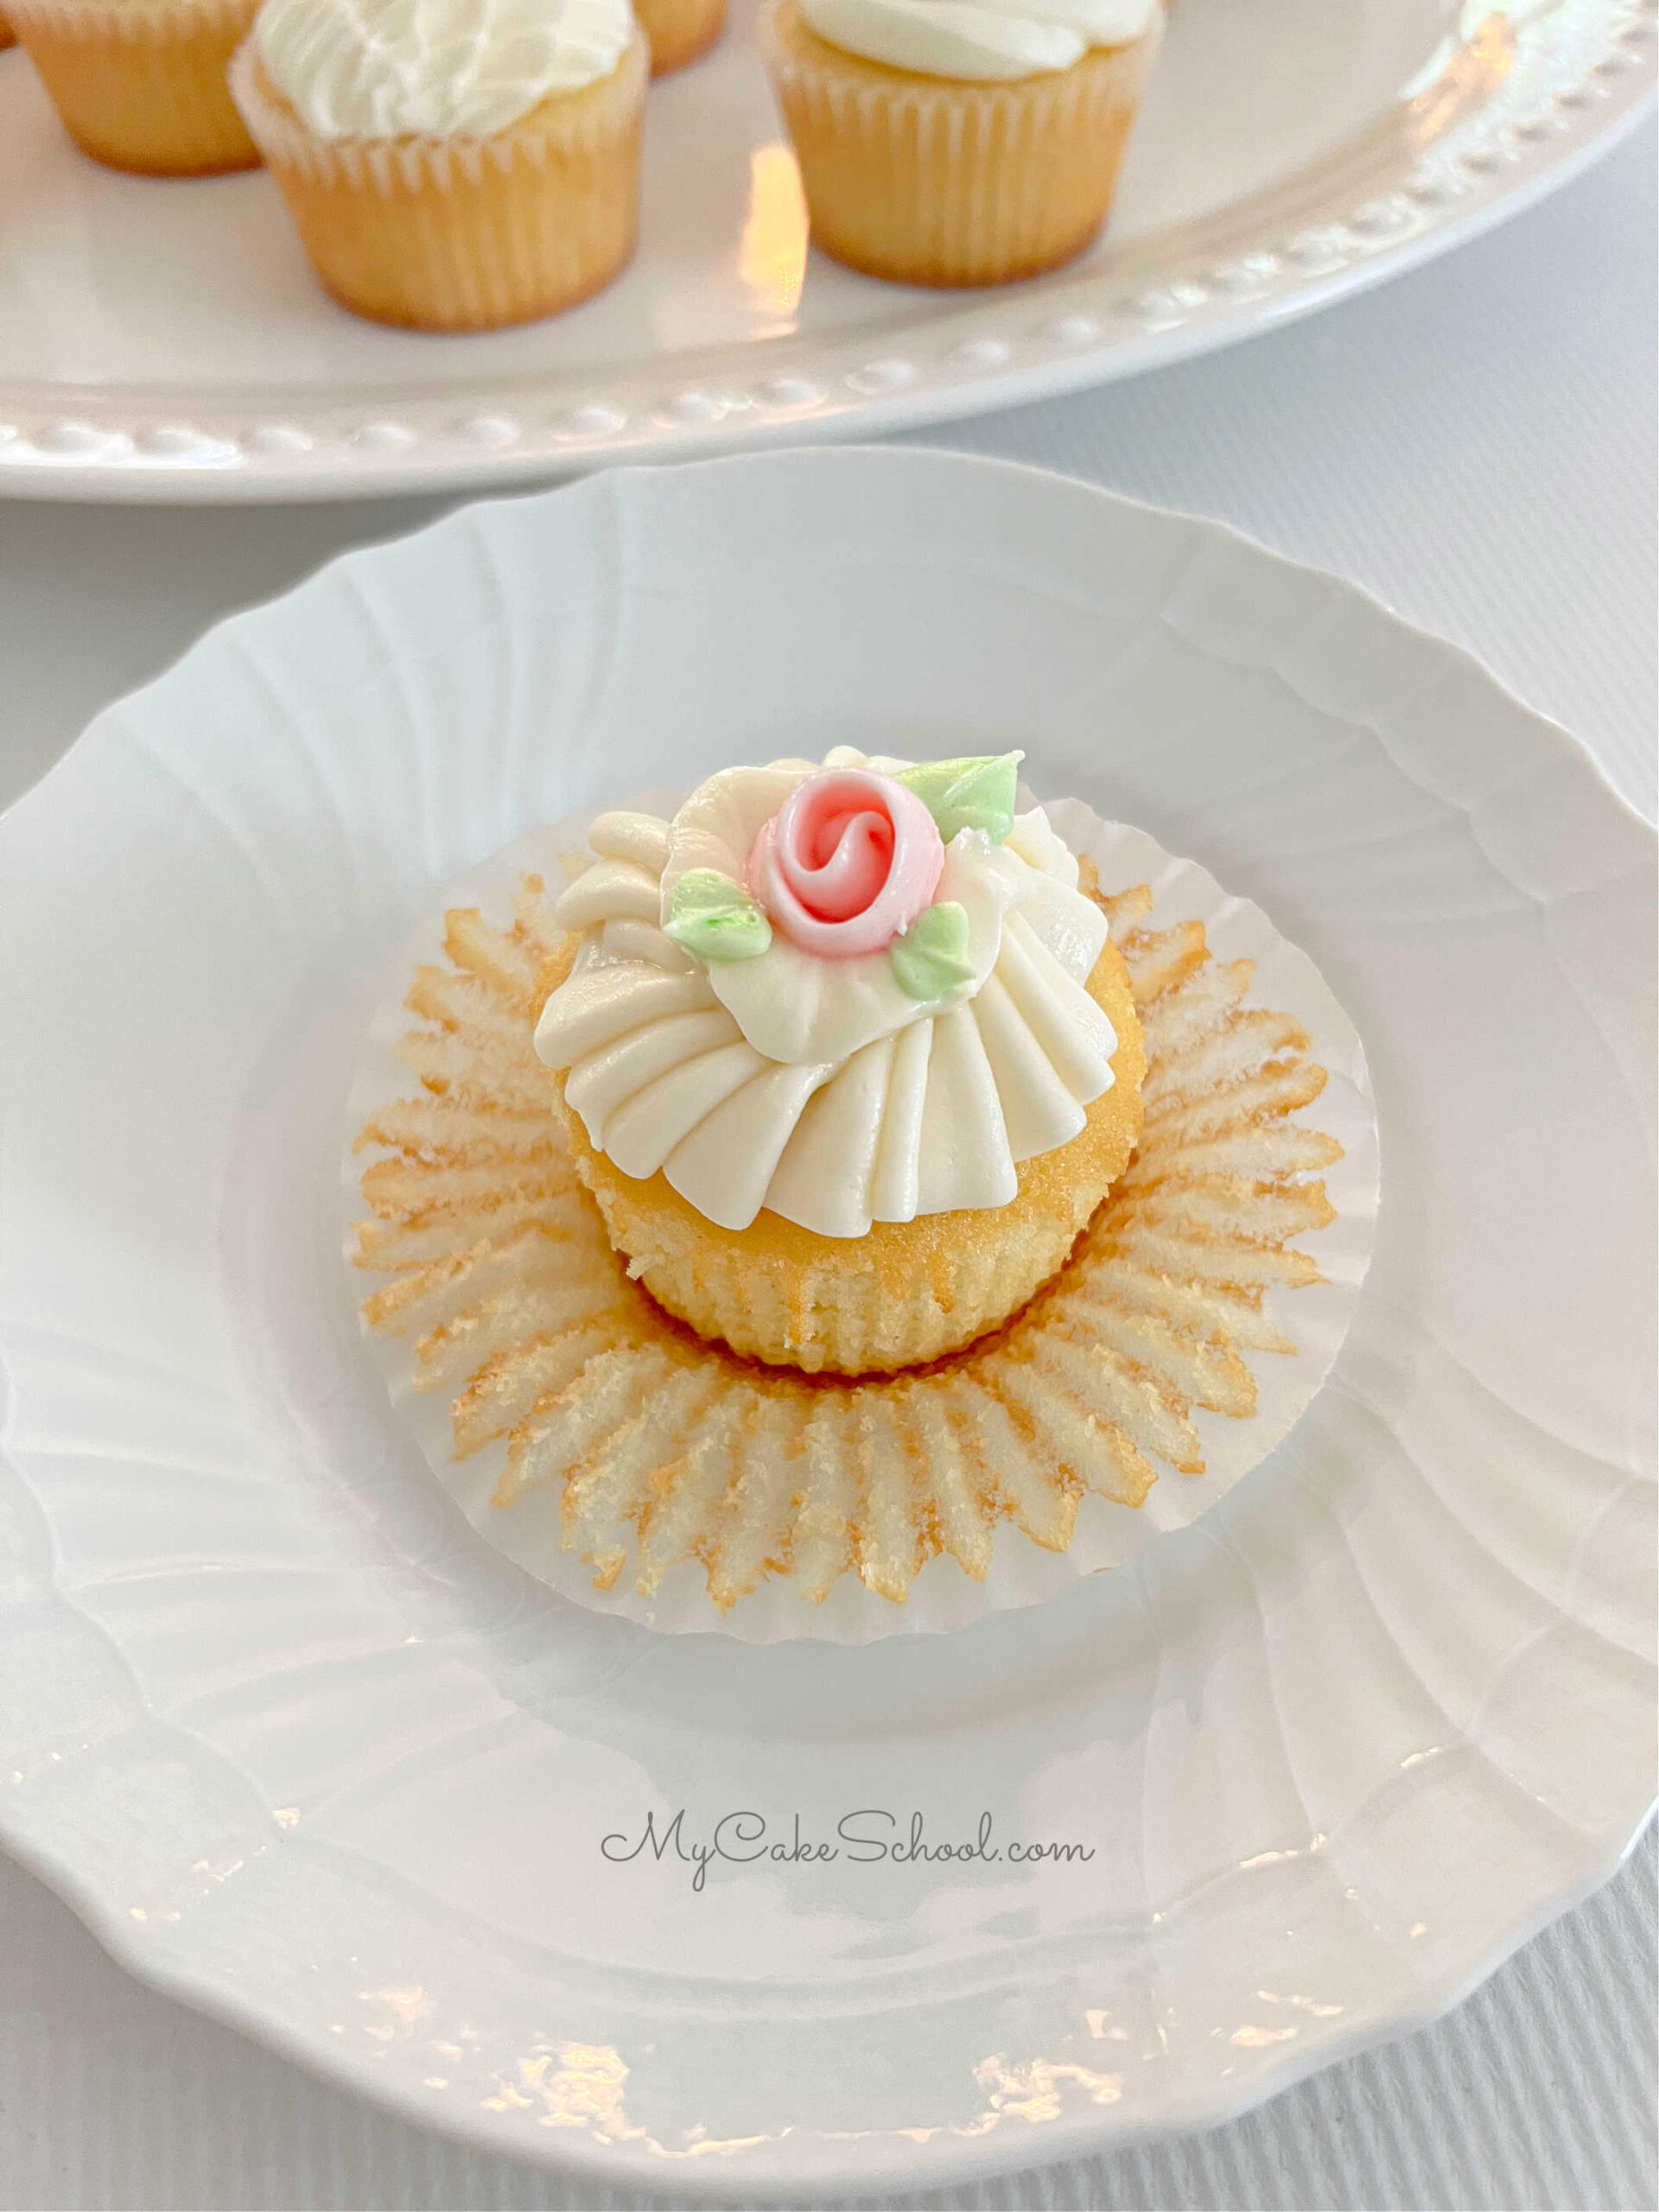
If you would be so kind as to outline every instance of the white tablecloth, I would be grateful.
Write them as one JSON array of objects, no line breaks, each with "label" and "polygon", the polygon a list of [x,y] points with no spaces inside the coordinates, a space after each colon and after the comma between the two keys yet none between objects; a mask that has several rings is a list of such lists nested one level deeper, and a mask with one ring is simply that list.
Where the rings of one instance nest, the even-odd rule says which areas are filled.
[{"label": "white tablecloth", "polygon": [[[1091,394],[926,434],[918,441],[1020,459],[1231,522],[1289,555],[1348,574],[1410,618],[1470,647],[1516,691],[1580,734],[1632,803],[1655,814],[1655,135],[1647,129],[1583,181],[1491,238],[1358,302],[1205,361]],[[1607,1891],[1537,1939],[1440,2026],[1330,2070],[1229,2128],[915,2202],[1003,2207],[1626,2208],[1656,2202],[1656,1893],[1659,1866],[1653,1834]],[[47,1891],[0,1858],[0,2207],[596,2207],[632,2202],[458,2149],[378,2113],[129,1981]],[[95,709],[165,664],[217,615],[283,588],[332,552],[424,521],[441,502],[201,512],[0,506],[0,801],[45,769]]]}]

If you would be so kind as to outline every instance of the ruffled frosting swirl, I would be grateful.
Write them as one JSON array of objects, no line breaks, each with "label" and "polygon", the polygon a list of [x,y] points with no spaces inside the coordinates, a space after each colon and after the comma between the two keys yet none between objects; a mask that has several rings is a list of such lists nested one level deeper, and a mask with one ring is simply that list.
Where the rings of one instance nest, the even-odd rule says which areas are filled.
[{"label": "ruffled frosting swirl", "polygon": [[579,89],[608,75],[618,65],[632,34],[630,0],[264,0],[255,22],[253,41],[270,79],[315,136],[328,141],[360,137],[491,136],[518,121],[550,94]]},{"label": "ruffled frosting swirl", "polygon": [[[557,918],[582,938],[569,977],[547,1000],[535,1036],[541,1059],[567,1072],[565,1096],[594,1145],[626,1174],[645,1179],[658,1172],[707,1218],[728,1230],[746,1228],[763,1206],[820,1235],[855,1238],[877,1221],[1006,1205],[1017,1194],[1017,1164],[1067,1142],[1084,1128],[1086,1107],[1110,1087],[1116,1034],[1084,987],[1107,936],[1104,914],[1079,891],[1077,862],[1038,808],[1014,817],[1005,836],[964,827],[944,841],[931,909],[961,908],[960,961],[938,996],[927,997],[882,949],[824,956],[774,928],[736,957],[700,957],[669,933],[683,881],[724,880],[741,899],[751,852],[819,765],[785,760],[721,773],[697,788],[670,821],[635,812],[600,816],[588,833],[593,855],[559,899]],[[822,768],[880,782],[912,766],[838,747]],[[849,865],[835,896],[850,908],[874,880],[883,840],[872,832],[872,859]],[[859,912],[868,913],[895,874],[890,854],[885,875]],[[808,823],[803,854],[820,854]]]},{"label": "ruffled frosting swirl", "polygon": [[1010,80],[1069,68],[1091,48],[1126,44],[1144,35],[1158,17],[1160,0],[797,0],[801,14],[816,35],[845,52],[910,73],[976,81]]}]

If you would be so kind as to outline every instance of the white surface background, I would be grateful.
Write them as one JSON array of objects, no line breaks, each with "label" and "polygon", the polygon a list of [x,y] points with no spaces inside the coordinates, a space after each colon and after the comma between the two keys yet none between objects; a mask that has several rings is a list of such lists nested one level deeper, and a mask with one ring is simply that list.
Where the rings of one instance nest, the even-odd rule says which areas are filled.
[{"label": "white surface background", "polygon": [[[1649,127],[1556,200],[1453,258],[1312,321],[1204,361],[1089,395],[928,434],[925,440],[1043,464],[1157,501],[1219,515],[1287,554],[1351,575],[1411,619],[1470,646],[1516,691],[1580,734],[1633,804],[1655,814],[1655,137]],[[1440,2027],[1331,2070],[1224,2130],[912,2202],[945,2207],[1631,2208],[1655,2202],[1657,1855],[1653,1834],[1608,1891],[1539,1938]],[[633,2202],[455,2148],[382,2115],[130,1982],[46,1891],[0,1859],[0,2207],[594,2207]],[[94,709],[164,665],[216,616],[284,588],[336,550],[409,529],[440,510],[435,500],[223,512],[0,506],[0,800],[48,767]]]}]

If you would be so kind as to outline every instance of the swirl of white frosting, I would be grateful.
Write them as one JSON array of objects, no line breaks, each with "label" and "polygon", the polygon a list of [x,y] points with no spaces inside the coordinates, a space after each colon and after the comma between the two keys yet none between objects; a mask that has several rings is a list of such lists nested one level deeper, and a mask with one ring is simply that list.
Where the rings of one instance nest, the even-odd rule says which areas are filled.
[{"label": "swirl of white frosting", "polygon": [[255,22],[256,50],[271,83],[318,138],[488,137],[519,120],[549,94],[580,89],[608,75],[618,65],[632,34],[630,0],[266,0]]},{"label": "swirl of white frosting", "polygon": [[[569,886],[556,911],[582,938],[570,976],[547,1000],[535,1036],[543,1061],[568,1071],[565,1095],[595,1147],[633,1178],[658,1172],[707,1218],[729,1230],[747,1227],[763,1206],[820,1235],[855,1238],[880,1221],[1008,1204],[1017,1193],[1016,1164],[1066,1143],[1085,1126],[1085,1107],[1111,1086],[1116,1033],[1084,986],[1106,938],[1103,912],[1079,891],[1077,864],[1039,808],[1019,817],[1000,846],[980,830],[961,830],[948,843],[937,895],[968,912],[972,981],[943,1001],[918,1001],[898,986],[885,954],[823,960],[776,936],[760,957],[702,963],[662,931],[676,880],[693,868],[712,868],[738,882],[753,837],[817,763],[787,761],[716,775],[696,791],[671,823],[640,814],[601,815],[588,831],[594,860]],[[911,765],[836,747],[823,765],[893,773]]]},{"label": "swirl of white frosting", "polygon": [[973,80],[1014,79],[1070,67],[1090,48],[1130,43],[1147,31],[1159,10],[1160,0],[796,0],[801,15],[811,29],[830,45],[864,59],[917,73]]}]

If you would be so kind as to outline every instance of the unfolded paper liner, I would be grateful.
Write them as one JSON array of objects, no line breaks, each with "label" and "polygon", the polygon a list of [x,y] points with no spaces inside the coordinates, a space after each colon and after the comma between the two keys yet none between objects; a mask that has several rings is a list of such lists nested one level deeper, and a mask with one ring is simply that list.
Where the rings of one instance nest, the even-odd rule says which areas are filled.
[{"label": "unfolded paper liner", "polygon": [[721,36],[727,18],[727,0],[636,0],[634,13],[648,39],[651,49],[652,77],[660,77],[695,61],[712,48]]},{"label": "unfolded paper liner", "polygon": [[83,150],[107,165],[148,175],[207,175],[258,166],[259,153],[229,94],[226,73],[231,56],[251,24],[259,0],[7,0],[7,16],[26,48],[66,128]]},{"label": "unfolded paper liner", "polygon": [[637,235],[640,129],[651,59],[638,26],[614,71],[594,85],[548,97],[514,124],[486,137],[321,139],[272,87],[249,40],[230,64],[230,91],[286,201],[302,242],[324,287],[353,311],[404,327],[482,329],[533,319],[573,305],[607,284],[630,258]]},{"label": "unfolded paper liner", "polygon": [[808,29],[792,0],[772,0],[758,20],[761,46],[801,170],[814,243],[845,264],[891,280],[949,288],[1006,283],[1056,266],[1084,250],[1102,226],[1161,30],[1160,16],[1141,38],[1122,47],[1090,49],[1071,67],[1009,82],[933,79],[873,63],[830,46]]},{"label": "unfolded paper liner", "polygon": [[343,1173],[350,1256],[384,1277],[364,1306],[367,1341],[430,1466],[480,1535],[569,1598],[670,1632],[720,1631],[756,1643],[802,1636],[840,1642],[955,1629],[991,1611],[1037,1602],[1196,1519],[1278,1445],[1319,1387],[1349,1325],[1370,1254],[1378,1190],[1375,1111],[1361,1043],[1311,962],[1198,867],[1071,800],[1047,810],[1057,830],[1097,866],[1146,1029],[1147,1123],[1140,1151],[1058,1279],[1005,1329],[930,1370],[858,1382],[810,1380],[741,1361],[671,1322],[626,1274],[549,1119],[544,1071],[531,1045],[539,948],[550,940],[552,892],[588,817],[532,834],[458,884],[390,977],[351,1096]]}]

